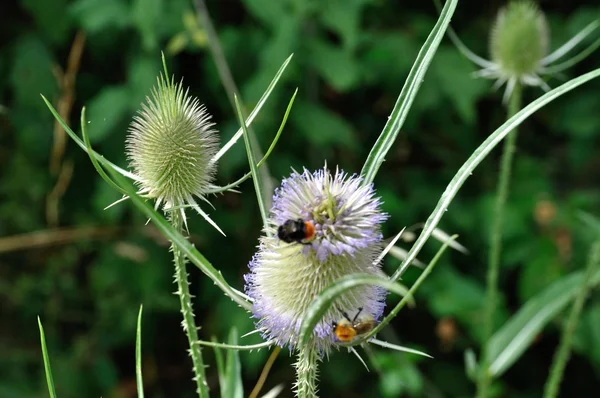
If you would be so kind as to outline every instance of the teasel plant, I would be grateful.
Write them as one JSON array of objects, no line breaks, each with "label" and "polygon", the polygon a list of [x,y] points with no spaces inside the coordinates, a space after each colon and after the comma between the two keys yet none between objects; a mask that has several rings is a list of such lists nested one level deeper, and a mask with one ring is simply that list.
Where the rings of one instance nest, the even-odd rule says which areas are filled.
[{"label": "teasel plant", "polygon": [[[375,337],[414,296],[454,237],[447,238],[437,254],[428,263],[414,284],[408,288],[398,282],[428,240],[440,231],[437,227],[462,185],[493,148],[530,115],[553,100],[600,75],[600,69],[578,77],[552,90],[519,111],[491,134],[470,156],[451,180],[402,261],[391,276],[384,275],[379,264],[399,239],[400,233],[388,243],[381,237],[381,226],[388,218],[376,191],[375,179],[398,135],[457,5],[457,0],[449,0],[444,6],[438,20],[419,53],[384,128],[372,148],[359,174],[348,174],[336,168],[311,171],[293,172],[274,193],[272,207],[266,204],[259,169],[271,153],[282,132],[295,95],[290,102],[282,123],[270,147],[259,161],[247,128],[273,91],[291,58],[285,61],[253,111],[246,118],[239,100],[235,96],[235,110],[242,128],[220,149],[211,146],[201,189],[188,189],[199,185],[187,185],[189,195],[202,198],[235,188],[251,176],[262,221],[262,235],[245,279],[245,293],[225,280],[218,268],[202,255],[187,239],[182,210],[197,207],[183,194],[177,202],[162,199],[153,205],[147,200],[160,198],[165,189],[150,188],[140,172],[140,165],[133,164],[133,172],[119,167],[93,150],[86,131],[85,108],[81,118],[81,138],[71,130],[45,97],[47,106],[72,139],[88,154],[99,175],[143,213],[172,244],[181,257],[195,265],[227,296],[255,320],[255,328],[247,333],[260,333],[265,341],[259,344],[240,345],[236,331],[232,330],[226,343],[189,339],[192,345],[214,347],[222,396],[230,396],[231,391],[242,391],[241,375],[228,369],[239,369],[238,351],[275,347],[287,348],[297,357],[294,390],[298,397],[318,397],[318,363],[327,359],[333,350],[346,349],[358,356],[356,348],[368,344],[418,354],[425,354],[415,350],[381,341]],[[243,136],[250,171],[239,180],[220,187],[212,186],[212,166]],[[498,367],[504,370],[522,354],[524,344],[551,319],[538,316],[536,324],[522,330],[513,327],[499,337],[505,344],[495,353]],[[294,218],[301,219],[310,230],[300,242],[282,240],[278,228]],[[139,398],[144,394],[141,361],[142,312],[140,307],[136,343],[136,378]],[[56,396],[41,321],[39,327],[48,386],[51,396]],[[273,282],[277,277],[284,286],[295,286],[296,290],[284,293],[295,298],[297,303],[284,303],[278,295],[283,294]],[[209,396],[203,367],[195,374],[199,397]],[[390,291],[402,297],[388,311],[384,311],[384,301]],[[159,84],[171,85],[172,98],[177,99],[178,87],[166,72]],[[283,388],[278,386],[264,396],[274,397]],[[174,211],[180,219],[178,223],[170,222]],[[520,341],[520,351],[514,349],[513,340]],[[368,323],[368,328],[358,328],[357,322]],[[153,107],[149,101],[142,113]],[[133,158],[130,138],[129,159]],[[208,121],[204,115],[195,120]],[[166,210],[166,218],[157,209]],[[515,322],[524,322],[518,316]]]},{"label": "teasel plant", "polygon": [[[163,73],[157,79],[157,83],[138,114],[131,123],[126,141],[126,152],[132,171],[122,169],[94,152],[90,144],[85,118],[85,107],[82,111],[81,122],[82,140],[67,127],[63,120],[59,120],[70,136],[91,156],[92,162],[99,174],[112,186],[123,194],[123,198],[107,206],[107,209],[127,199],[154,200],[154,211],[161,209],[168,219],[168,223],[179,234],[187,234],[186,210],[191,209],[198,213],[213,227],[222,234],[222,230],[199,205],[196,198],[211,205],[206,196],[234,189],[251,176],[250,172],[235,182],[222,187],[213,184],[219,158],[241,137],[241,130],[219,151],[218,137],[210,116],[204,107],[183,88],[183,82],[175,83],[174,77],[169,78],[165,58],[163,54]],[[201,348],[198,343],[198,327],[195,323],[186,265],[189,254],[167,234],[167,238],[171,241],[175,267],[175,280],[183,317],[182,326],[188,338],[190,353],[198,396],[206,398],[209,394]],[[131,179],[140,188],[134,192],[128,191],[107,174],[105,170]],[[259,102],[259,108],[263,105],[291,58],[286,61],[263,97]],[[285,120],[265,156],[256,166],[260,166],[272,151],[283,129]],[[245,303],[242,293],[231,290],[238,301]],[[43,98],[55,116],[58,116],[47,100]],[[219,273],[216,277],[221,285],[225,283]],[[249,120],[256,116],[255,110]]]},{"label": "teasel plant", "polygon": [[[550,38],[550,30],[546,17],[537,5],[529,0],[519,0],[510,2],[499,10],[491,27],[489,35],[489,46],[490,60],[485,59],[477,55],[464,44],[453,30],[449,28],[449,36],[459,51],[468,59],[482,69],[474,73],[474,77],[495,80],[493,89],[506,85],[502,100],[507,107],[507,120],[521,110],[523,89],[528,86],[541,88],[546,92],[551,89],[545,78],[562,73],[582,60],[600,46],[600,37],[569,59],[563,59],[600,27],[600,20],[596,20],[587,25],[573,37],[549,54]],[[506,203],[509,197],[510,179],[517,142],[518,130],[514,129],[504,142],[495,197],[494,209],[492,213],[485,306],[483,328],[482,368],[477,378],[478,397],[485,397],[492,377],[485,369],[489,363],[489,341],[494,331],[494,322],[499,292],[498,282],[502,249],[502,232]]]}]

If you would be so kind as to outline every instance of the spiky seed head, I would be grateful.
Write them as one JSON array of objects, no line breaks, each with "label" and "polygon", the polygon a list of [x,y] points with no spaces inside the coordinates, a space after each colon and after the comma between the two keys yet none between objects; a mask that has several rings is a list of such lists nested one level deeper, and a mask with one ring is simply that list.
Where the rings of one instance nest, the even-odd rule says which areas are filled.
[{"label": "spiky seed head", "polygon": [[127,157],[137,177],[141,196],[157,199],[157,206],[161,205],[165,210],[175,206],[182,206],[189,203],[196,205],[192,196],[203,196],[213,179],[216,171],[216,162],[210,162],[218,150],[219,142],[216,130],[212,128],[215,124],[210,122],[211,117],[197,99],[188,95],[188,91],[183,89],[182,82],[175,84],[174,79],[169,80],[162,75],[157,80],[157,86],[152,89],[151,96],[146,98],[146,103],[142,104],[142,109],[130,125],[126,142]]},{"label": "spiky seed head", "polygon": [[490,49],[492,61],[497,64],[506,78],[520,78],[525,75],[536,73],[541,61],[548,52],[549,38],[549,31],[546,19],[544,15],[535,4],[530,1],[513,1],[500,10],[491,31],[490,44]]},{"label": "spiky seed head", "polygon": [[[344,276],[357,273],[377,274],[381,267],[376,261],[382,250],[381,224],[388,218],[381,210],[381,201],[376,196],[372,185],[362,185],[361,177],[337,171],[333,175],[326,167],[313,173],[306,170],[301,174],[294,172],[289,178],[285,179],[275,193],[266,234],[260,238],[259,249],[249,264],[250,272],[245,276],[247,293],[254,299],[253,314],[258,320],[256,325],[266,339],[273,340],[280,345],[295,348],[298,341],[300,326],[307,309],[316,296],[338,279]],[[319,322],[313,332],[314,341],[319,350],[326,353],[336,341],[332,325],[343,317],[343,313],[355,314],[362,306],[362,312],[377,320],[383,312],[386,291],[374,286],[360,286],[346,292],[335,301]],[[315,225],[315,234],[309,244],[285,243],[276,237],[277,227],[290,220],[301,219]]]}]

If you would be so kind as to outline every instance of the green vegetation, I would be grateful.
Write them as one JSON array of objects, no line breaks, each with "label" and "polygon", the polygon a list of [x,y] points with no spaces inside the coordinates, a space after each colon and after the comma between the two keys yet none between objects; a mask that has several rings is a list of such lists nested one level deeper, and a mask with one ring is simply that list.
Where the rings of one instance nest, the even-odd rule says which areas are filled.
[{"label": "green vegetation", "polygon": [[[397,245],[409,251],[420,230],[467,159],[507,118],[501,90],[495,93],[489,80],[472,78],[476,69],[445,35],[422,81],[409,72],[439,17],[433,2],[268,0],[207,1],[208,11],[239,93],[235,96],[222,84],[222,65],[215,66],[214,36],[199,23],[193,2],[186,0],[56,0],[21,0],[4,6],[0,40],[0,222],[0,397],[104,397],[197,397],[173,275],[172,242],[189,260],[187,269],[199,339],[241,346],[264,342],[255,330],[248,303],[227,285],[243,292],[244,280],[271,202],[266,192],[294,170],[340,167],[351,174],[363,172],[373,183],[390,218],[383,226],[386,239],[407,228]],[[488,263],[502,144],[455,184],[456,196],[441,210],[438,227],[470,251],[466,254],[447,249],[441,256],[440,242],[430,238],[416,257],[431,268],[406,267],[390,255],[384,259],[384,271],[419,291],[402,299],[390,293],[384,315],[404,307],[377,335],[380,340],[430,354],[433,359],[371,345],[358,350],[371,371],[344,348],[319,364],[319,390],[322,397],[473,397],[486,365],[484,396],[522,398],[547,396],[590,397],[600,378],[600,273],[597,244],[600,234],[600,79],[594,79],[551,101],[520,124],[502,219],[496,293],[486,302]],[[239,131],[245,135],[219,159],[216,184],[222,187],[253,172],[236,190],[207,196],[215,210],[201,202],[202,208],[227,236],[222,235],[201,216],[186,208],[190,245],[147,203],[136,196],[103,210],[125,193],[135,192],[100,158],[89,157],[66,133],[40,97],[41,93],[88,147],[126,170],[125,139],[129,124],[162,71],[162,50],[170,73],[206,105],[220,133],[221,147]],[[249,396],[273,348],[240,352],[221,348],[201,350],[211,396],[236,397]],[[600,7],[574,2],[544,8],[551,33],[551,52],[600,16]],[[498,9],[491,5],[466,6],[459,2],[451,23],[461,40],[479,55],[487,54],[489,28]],[[305,338],[332,297],[361,284],[378,284],[400,294],[400,285],[363,275],[346,279],[316,298],[301,330]],[[293,396],[294,358],[283,348],[264,383],[261,395],[282,384],[281,397]],[[600,67],[600,51],[546,82],[553,88]],[[411,106],[392,113],[406,79],[419,89]],[[520,105],[510,110],[511,115],[543,95],[541,87],[519,87]],[[251,124],[245,120],[267,90],[268,98]],[[584,49],[600,37],[598,28],[577,48]],[[481,357],[486,335],[490,335],[486,362]],[[102,166],[113,187],[97,174]]]}]

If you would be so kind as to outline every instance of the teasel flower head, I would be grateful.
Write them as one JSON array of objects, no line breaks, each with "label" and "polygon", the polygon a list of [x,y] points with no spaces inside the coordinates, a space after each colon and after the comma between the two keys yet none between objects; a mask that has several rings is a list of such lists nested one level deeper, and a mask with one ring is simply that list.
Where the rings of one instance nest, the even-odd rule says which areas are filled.
[{"label": "teasel flower head", "polygon": [[537,86],[547,91],[551,89],[545,81],[546,77],[563,71],[578,62],[599,45],[599,41],[594,43],[570,59],[557,64],[557,60],[561,59],[581,42],[600,25],[599,21],[592,22],[566,43],[549,54],[550,33],[546,18],[537,5],[529,0],[519,0],[511,2],[499,11],[490,32],[490,49],[491,61],[480,57],[472,52],[451,31],[451,37],[455,42],[460,51],[468,58],[482,68],[474,76],[496,80],[494,87],[498,88],[506,83],[503,100],[506,102],[517,84],[528,86]]},{"label": "teasel flower head", "polygon": [[219,229],[200,208],[196,201],[195,197],[205,200],[206,191],[210,188],[216,172],[217,163],[212,160],[219,148],[219,139],[210,115],[196,97],[191,97],[181,83],[177,84],[173,80],[161,75],[157,80],[157,86],[152,89],[151,96],[146,98],[146,103],[142,104],[142,109],[130,125],[126,142],[127,157],[134,172],[141,196],[156,200],[155,207],[166,211],[173,210],[180,211],[185,221],[185,206],[192,207],[214,226]]},{"label": "teasel flower head", "polygon": [[[258,250],[249,265],[250,271],[245,277],[247,294],[254,300],[253,315],[257,320],[256,325],[266,339],[291,349],[296,348],[301,323],[307,309],[316,296],[338,279],[349,274],[362,273],[377,275],[380,271],[380,265],[377,260],[382,250],[381,224],[389,217],[381,211],[381,201],[376,196],[372,185],[362,185],[360,176],[351,176],[337,169],[334,175],[326,167],[311,174],[306,168],[303,173],[293,172],[275,192],[268,225],[264,235],[260,239]],[[343,318],[345,313],[353,316],[362,308],[361,313],[376,320],[382,316],[386,291],[376,286],[359,286],[339,296],[329,308],[313,331],[313,338],[319,351],[327,353],[337,341],[331,325]],[[289,220],[300,220],[314,226],[314,235],[305,241],[287,243],[277,237],[277,228]]]},{"label": "teasel flower head", "polygon": [[512,77],[521,79],[529,75],[536,75],[539,63],[548,52],[549,32],[546,19],[535,4],[525,1],[511,3],[500,10],[492,27],[490,39],[490,49],[492,61],[499,66],[499,72],[508,79]]}]

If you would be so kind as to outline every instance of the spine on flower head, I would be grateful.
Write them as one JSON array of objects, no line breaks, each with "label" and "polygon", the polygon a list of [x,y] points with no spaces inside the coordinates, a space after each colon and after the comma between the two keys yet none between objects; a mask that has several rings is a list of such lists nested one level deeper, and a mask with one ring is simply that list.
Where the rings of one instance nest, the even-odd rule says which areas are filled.
[{"label": "spine on flower head", "polygon": [[[253,315],[257,320],[257,328],[263,332],[264,337],[280,345],[295,348],[297,341],[300,324],[310,303],[324,289],[343,276],[357,273],[378,274],[380,266],[376,261],[382,249],[381,225],[388,217],[381,210],[381,200],[376,196],[372,185],[362,186],[360,177],[337,170],[333,175],[326,167],[313,173],[306,170],[301,174],[296,172],[284,180],[275,193],[269,220],[268,233],[261,237],[258,251],[249,264],[250,272],[245,276],[247,293],[254,299]],[[325,352],[342,339],[336,334],[336,326],[344,319],[359,326],[380,318],[383,311],[386,293],[383,289],[373,286],[361,286],[348,291],[337,299],[314,330],[315,344],[320,351]]]}]

